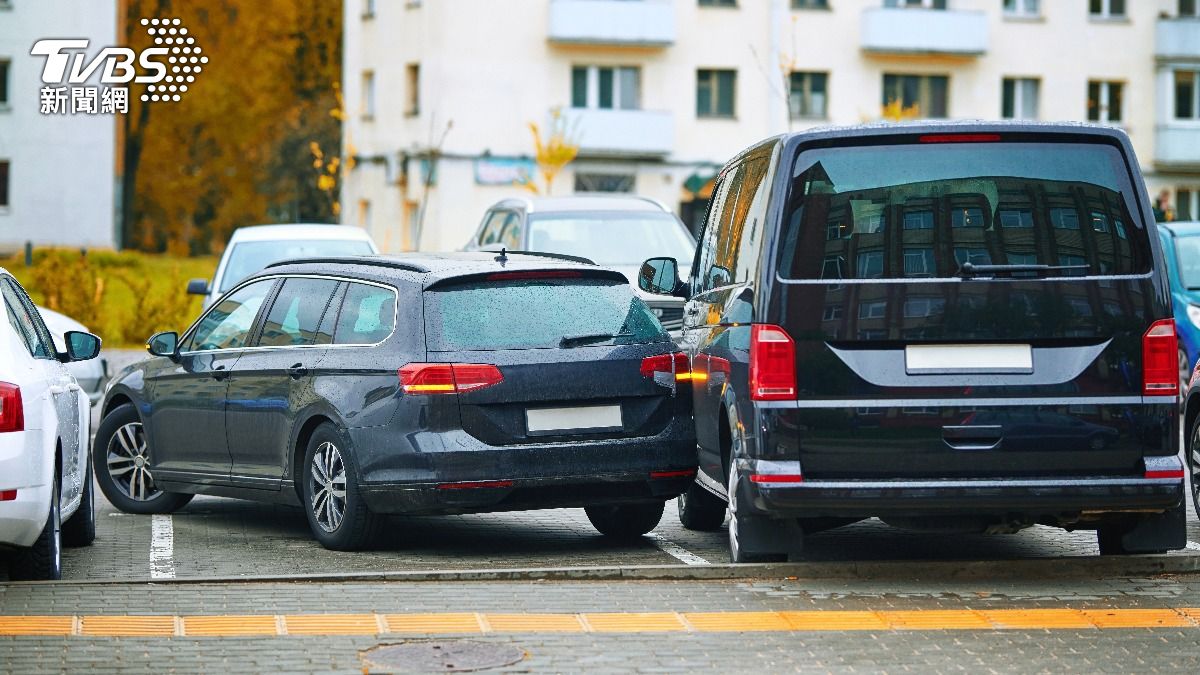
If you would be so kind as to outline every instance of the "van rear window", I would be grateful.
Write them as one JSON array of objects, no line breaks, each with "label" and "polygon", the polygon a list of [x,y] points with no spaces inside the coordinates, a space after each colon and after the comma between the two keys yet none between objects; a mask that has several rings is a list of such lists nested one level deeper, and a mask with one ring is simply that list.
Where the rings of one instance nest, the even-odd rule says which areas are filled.
[{"label": "van rear window", "polygon": [[542,348],[559,348],[563,337],[596,336],[591,339],[577,341],[579,345],[621,344],[670,340],[668,335],[645,303],[636,297],[628,283],[582,279],[526,279],[522,280],[469,282],[424,292],[424,307],[427,348],[431,351],[457,351]]},{"label": "van rear window", "polygon": [[1043,265],[1071,267],[1053,274],[1070,275],[1143,274],[1150,270],[1149,240],[1132,201],[1132,189],[1121,153],[1116,147],[1101,144],[992,142],[870,146],[812,149],[798,155],[780,240],[779,274],[792,279],[852,279],[954,277],[966,261],[976,265]]}]

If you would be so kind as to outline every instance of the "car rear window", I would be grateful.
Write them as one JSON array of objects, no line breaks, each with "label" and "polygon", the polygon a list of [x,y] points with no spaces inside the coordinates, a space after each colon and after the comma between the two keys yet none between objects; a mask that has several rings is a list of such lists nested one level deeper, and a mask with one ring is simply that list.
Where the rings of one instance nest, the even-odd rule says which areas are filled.
[{"label": "car rear window", "polygon": [[395,327],[397,297],[395,291],[384,287],[350,282],[344,296],[334,335],[334,344],[350,344],[369,345],[381,342],[391,335]]},{"label": "car rear window", "polygon": [[455,351],[548,348],[558,348],[563,337],[615,335],[612,339],[589,340],[582,344],[603,344],[666,341],[670,338],[645,303],[634,295],[628,284],[615,281],[567,278],[469,282],[428,291],[423,295],[427,346],[430,351]]},{"label": "car rear window", "polygon": [[1073,267],[1050,273],[1066,275],[1143,274],[1150,270],[1149,238],[1132,202],[1133,190],[1122,155],[1116,147],[1101,144],[994,142],[891,145],[810,149],[798,155],[790,196],[785,208],[779,254],[779,274],[791,279],[852,279],[954,277],[964,262],[980,265],[1044,265]]}]

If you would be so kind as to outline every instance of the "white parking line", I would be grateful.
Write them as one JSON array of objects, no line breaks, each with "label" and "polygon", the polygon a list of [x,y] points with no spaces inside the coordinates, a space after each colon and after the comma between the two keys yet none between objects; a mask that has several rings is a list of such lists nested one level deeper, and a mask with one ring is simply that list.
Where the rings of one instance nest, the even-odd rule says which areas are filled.
[{"label": "white parking line", "polygon": [[171,515],[152,515],[152,532],[149,558],[150,568],[150,575],[152,579],[173,579],[176,575],[173,559],[173,520]]},{"label": "white parking line", "polygon": [[688,551],[675,543],[667,539],[657,532],[651,532],[650,535],[654,540],[656,545],[660,550],[688,565],[707,565],[711,564],[709,561]]}]

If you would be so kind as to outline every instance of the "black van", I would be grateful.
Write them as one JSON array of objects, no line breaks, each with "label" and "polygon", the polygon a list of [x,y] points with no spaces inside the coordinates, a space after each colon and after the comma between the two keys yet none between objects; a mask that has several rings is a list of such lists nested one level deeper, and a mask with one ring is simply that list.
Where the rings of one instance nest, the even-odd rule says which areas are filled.
[{"label": "black van", "polygon": [[1177,344],[1166,275],[1145,187],[1127,135],[1117,129],[1061,124],[948,123],[813,130],[766,140],[732,159],[718,177],[690,278],[680,281],[672,258],[650,259],[638,274],[641,288],[687,298],[682,343],[691,360],[700,473],[679,504],[680,518],[689,529],[717,529],[730,510],[729,542],[733,561],[776,559],[798,551],[804,534],[874,516],[904,528],[956,532],[1012,532],[1036,524],[1097,531],[1101,554],[1159,551],[1184,547],[1183,467],[1179,455]]}]

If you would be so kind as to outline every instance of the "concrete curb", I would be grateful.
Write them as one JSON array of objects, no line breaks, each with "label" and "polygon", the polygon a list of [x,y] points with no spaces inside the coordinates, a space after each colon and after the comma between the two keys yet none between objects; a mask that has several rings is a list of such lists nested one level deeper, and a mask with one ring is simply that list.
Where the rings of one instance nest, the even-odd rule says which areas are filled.
[{"label": "concrete curb", "polygon": [[12,585],[90,585],[143,584],[166,585],[303,582],[309,583],[380,582],[562,581],[667,580],[685,581],[764,580],[783,578],[869,580],[887,579],[922,580],[980,580],[1085,578],[1090,579],[1200,573],[1200,554],[1171,555],[1070,557],[1031,559],[972,561],[898,561],[774,563],[770,564],[670,565],[443,570],[281,575],[252,575],[232,577],[190,577],[171,579],[140,579],[118,578],[49,582],[0,582],[0,588]]}]

